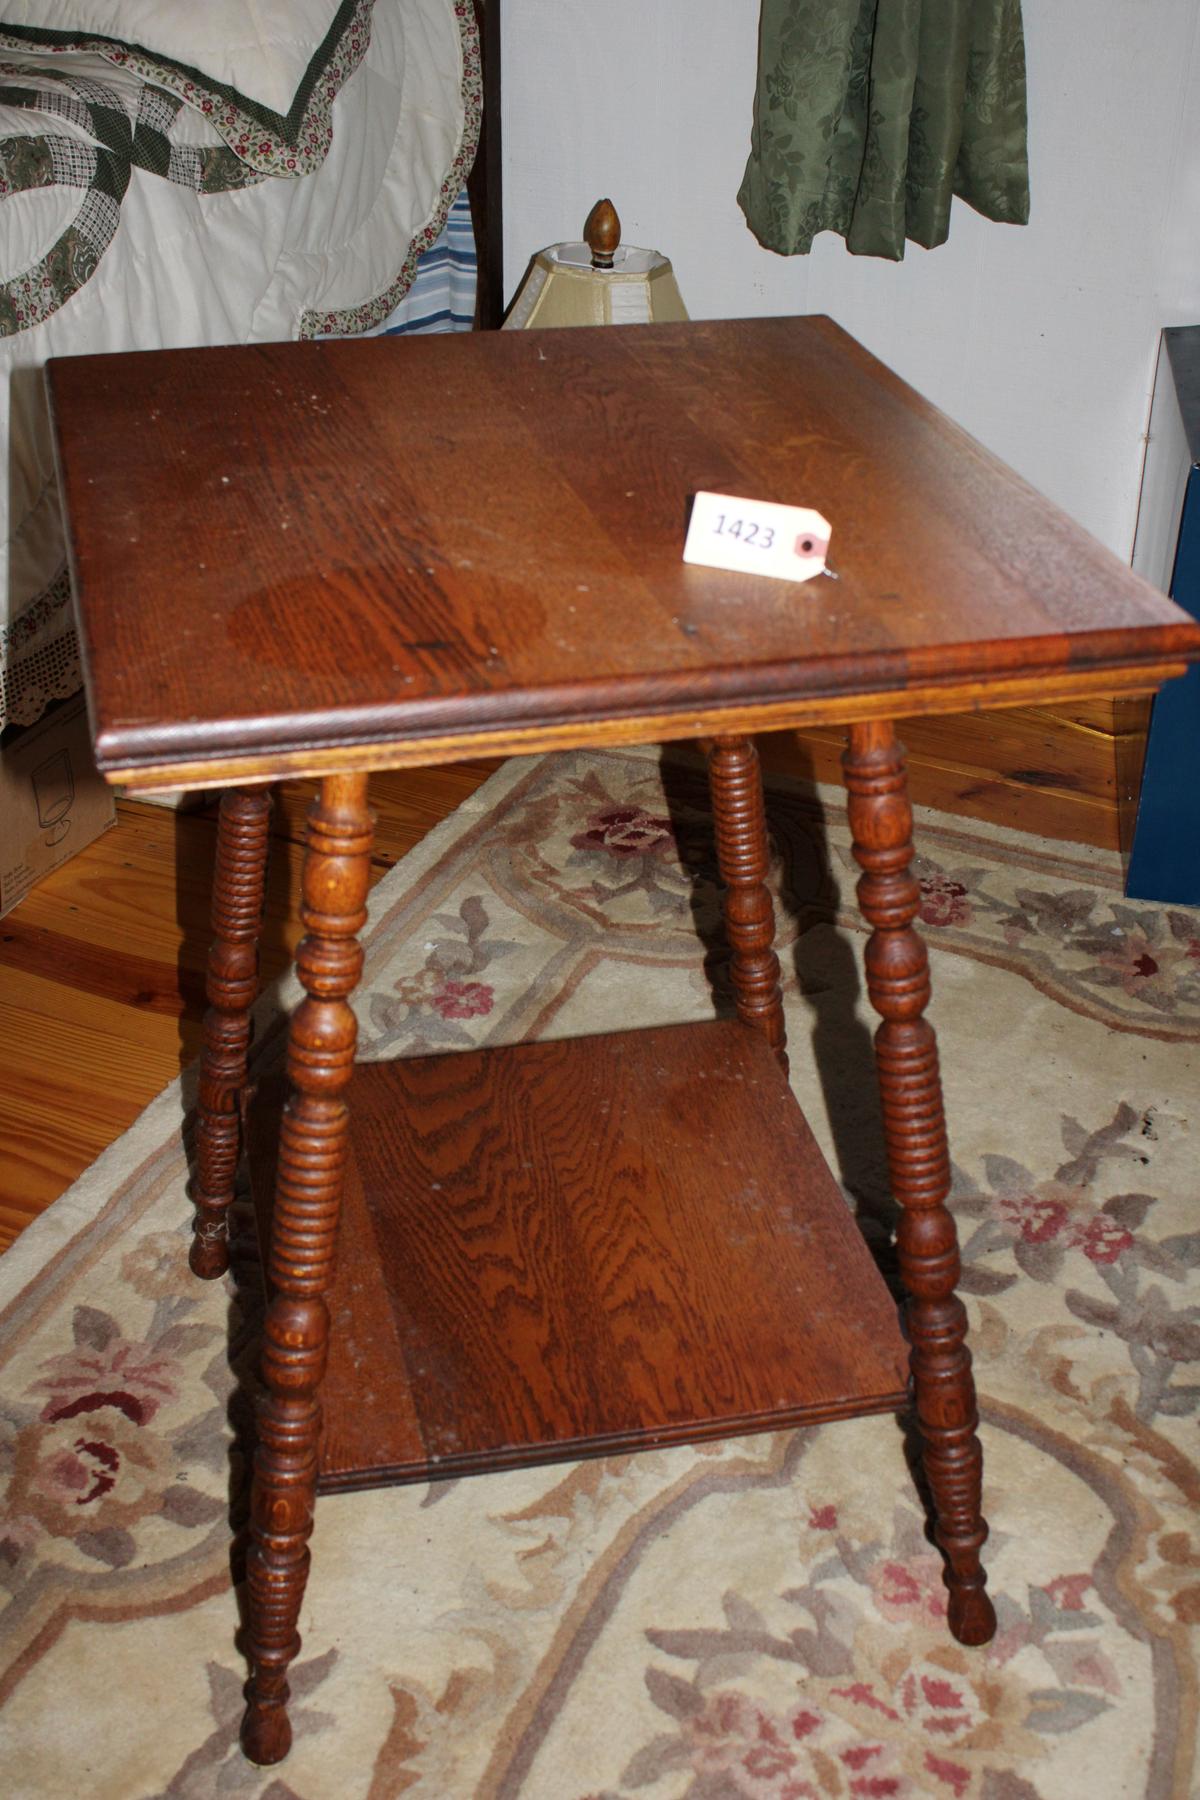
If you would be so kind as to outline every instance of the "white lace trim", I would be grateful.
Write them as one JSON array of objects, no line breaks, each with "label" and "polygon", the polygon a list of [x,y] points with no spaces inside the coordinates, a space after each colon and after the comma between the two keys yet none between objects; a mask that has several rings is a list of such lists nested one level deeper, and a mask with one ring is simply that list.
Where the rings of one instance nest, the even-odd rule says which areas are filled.
[{"label": "white lace trim", "polygon": [[82,688],[82,678],[76,632],[69,624],[61,633],[24,656],[18,657],[8,667],[0,667],[0,730],[8,723],[25,726],[35,723],[52,700],[68,697]]}]

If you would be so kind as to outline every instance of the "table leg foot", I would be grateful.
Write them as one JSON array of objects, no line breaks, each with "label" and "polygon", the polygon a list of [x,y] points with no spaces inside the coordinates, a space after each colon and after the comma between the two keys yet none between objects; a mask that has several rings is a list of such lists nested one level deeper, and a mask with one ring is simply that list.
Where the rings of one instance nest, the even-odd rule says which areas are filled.
[{"label": "table leg foot", "polygon": [[229,1266],[228,1228],[223,1223],[204,1228],[197,1222],[189,1251],[188,1260],[191,1273],[204,1280],[213,1280],[224,1274]]},{"label": "table leg foot", "polygon": [[978,1647],[990,1642],[996,1633],[997,1621],[994,1607],[984,1585],[985,1577],[981,1574],[973,1585],[950,1585],[948,1616],[950,1630],[956,1640],[967,1647]]},{"label": "table leg foot", "polygon": [[908,1297],[906,1314],[912,1346],[911,1362],[923,1464],[934,1504],[936,1541],[946,1557],[950,1631],[961,1643],[979,1645],[994,1636],[996,1621],[979,1555],[988,1533],[981,1511],[982,1458],[964,1308],[955,1291],[960,1271],[956,1227],[945,1202],[951,1184],[935,1033],[924,1016],[930,992],[927,952],[914,927],[920,891],[910,869],[912,821],[903,751],[889,722],[852,726],[845,764],[854,855],[864,872],[857,889],[863,915],[872,928],[865,959],[869,995],[882,1020],[875,1043],[891,1182],[902,1212],[896,1236],[900,1270]]},{"label": "table leg foot", "polygon": [[292,1729],[286,1710],[287,1689],[285,1684],[283,1698],[273,1703],[257,1700],[249,1702],[240,1733],[241,1748],[248,1761],[258,1766],[271,1766],[284,1760],[290,1751],[292,1743]]},{"label": "table leg foot", "polygon": [[953,1288],[960,1268],[952,1217],[941,1206],[925,1213],[927,1242],[939,1231],[942,1249],[912,1248],[912,1234],[900,1230],[900,1267],[909,1294],[908,1313],[922,1461],[933,1502],[935,1540],[946,1558],[945,1578],[949,1596],[948,1621],[952,1635],[962,1644],[979,1645],[991,1640],[997,1626],[980,1557],[988,1532],[982,1513],[982,1453],[977,1433],[978,1417],[970,1354],[966,1344],[966,1313]]},{"label": "table leg foot", "polygon": [[213,942],[209,953],[206,988],[208,1002],[200,1067],[193,1197],[196,1215],[188,1262],[195,1276],[214,1280],[229,1268],[228,1213],[232,1202],[240,1145],[240,1095],[245,1084],[251,1029],[250,1011],[258,990],[258,939],[261,925],[268,841],[270,796],[266,788],[228,791],[221,800],[212,901]]},{"label": "table leg foot", "polygon": [[773,900],[768,886],[769,856],[761,771],[757,751],[751,739],[718,738],[709,753],[708,766],[720,874],[725,885],[723,912],[725,932],[731,948],[731,976],[739,1018],[764,1033],[785,1073],[788,1067],[779,962],[773,947],[775,928]]},{"label": "table leg foot", "polygon": [[348,1110],[342,1096],[351,1076],[358,1027],[349,1000],[361,973],[363,952],[356,938],[365,920],[371,838],[365,776],[326,777],[309,817],[302,913],[306,934],[297,952],[297,969],[306,995],[293,1014],[289,1032],[288,1069],[292,1092],[283,1116],[267,1275],[270,1295],[261,1365],[265,1392],[260,1408],[250,1511],[246,1645],[251,1668],[242,1740],[250,1760],[268,1765],[286,1755],[290,1741],[287,1672],[300,1647],[297,1625],[306,1584],[318,1469],[321,1382],[326,1368],[329,1320],[325,1298],[332,1280],[346,1150]]}]

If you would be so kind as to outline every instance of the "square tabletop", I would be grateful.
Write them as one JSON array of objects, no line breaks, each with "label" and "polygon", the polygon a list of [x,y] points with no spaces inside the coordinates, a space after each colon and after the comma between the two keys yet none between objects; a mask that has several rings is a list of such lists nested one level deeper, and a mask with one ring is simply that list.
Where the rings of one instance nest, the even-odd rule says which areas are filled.
[{"label": "square tabletop", "polygon": [[[648,326],[269,345],[56,359],[48,366],[77,612],[99,765],[109,778],[147,787],[429,762],[490,752],[687,737],[1151,689],[1200,653],[1200,627],[826,318],[803,317]],[[815,508],[833,524],[828,574],[803,583],[712,570],[681,561],[689,497],[700,489]]]}]

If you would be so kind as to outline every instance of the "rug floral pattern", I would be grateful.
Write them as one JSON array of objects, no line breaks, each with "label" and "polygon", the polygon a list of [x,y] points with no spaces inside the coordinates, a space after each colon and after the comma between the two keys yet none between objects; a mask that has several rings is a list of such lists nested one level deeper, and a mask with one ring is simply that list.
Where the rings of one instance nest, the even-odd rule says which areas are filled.
[{"label": "rug floral pattern", "polygon": [[[985,1651],[964,1651],[947,1636],[942,1581],[898,1422],[888,1419],[321,1502],[294,1681],[295,1750],[277,1771],[252,1770],[235,1748],[244,1669],[236,1650],[229,1525],[243,1505],[244,1374],[256,1327],[253,1270],[208,1287],[189,1279],[182,1132],[191,1083],[170,1089],[2,1262],[0,1681],[10,1792],[121,1797],[527,1796],[558,1800],[1067,1800],[1082,1793],[1168,1799],[1195,1791],[1200,1552],[1195,1416],[1200,1405],[1200,1223],[1192,1123],[1200,1032],[1200,917],[1122,900],[1116,859],[928,815],[918,821],[922,904],[945,1072],[967,1302],[982,1402],[989,1573],[1000,1629]],[[367,1058],[700,1017],[728,1005],[703,778],[695,762],[627,752],[512,761],[375,890],[360,1013]],[[844,810],[837,793],[778,787],[770,805],[794,1083],[868,1236],[882,1245],[891,1214],[867,1072],[871,1048]]]}]

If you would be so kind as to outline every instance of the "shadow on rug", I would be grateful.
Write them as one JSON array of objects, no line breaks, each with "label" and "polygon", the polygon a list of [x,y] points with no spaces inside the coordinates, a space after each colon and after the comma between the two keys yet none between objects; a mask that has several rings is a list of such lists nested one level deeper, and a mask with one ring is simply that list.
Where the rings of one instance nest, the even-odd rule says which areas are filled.
[{"label": "shadow on rug", "polygon": [[[231,1449],[239,1397],[231,1371],[255,1335],[234,1290],[188,1276],[182,1085],[176,1082],[2,1261],[4,1502],[0,1554],[7,1603],[0,1632],[5,1791],[20,1795],[209,1796],[647,1800],[1074,1800],[1081,1793],[1170,1799],[1197,1791],[1195,1625],[1200,1616],[1194,1412],[1200,1399],[1200,1246],[1191,1124],[1200,1033],[1200,915],[1122,900],[1115,857],[919,815],[922,916],[931,959],[984,1444],[989,1577],[1000,1629],[986,1651],[964,1651],[947,1635],[944,1591],[895,1420],[886,1417],[728,1443],[321,1501],[293,1687],[294,1752],[276,1772],[251,1770],[235,1747],[243,1681],[230,1576]],[[511,761],[375,890],[359,1012],[367,1059],[701,1018],[726,1005],[711,842],[700,766],[634,751]],[[880,1242],[891,1215],[873,1087],[848,834],[840,795],[776,786],[769,797],[794,1086],[868,1236]]]}]

